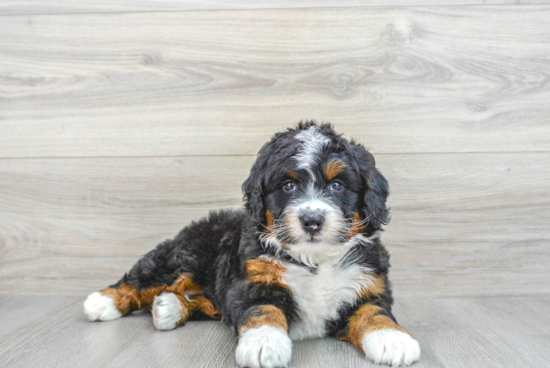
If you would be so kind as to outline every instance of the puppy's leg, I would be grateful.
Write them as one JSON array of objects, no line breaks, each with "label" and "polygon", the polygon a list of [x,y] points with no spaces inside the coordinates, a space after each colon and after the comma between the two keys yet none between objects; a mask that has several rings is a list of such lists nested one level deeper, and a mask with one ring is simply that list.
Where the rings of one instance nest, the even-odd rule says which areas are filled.
[{"label": "puppy's leg", "polygon": [[283,266],[276,262],[265,259],[253,259],[246,262],[247,279],[237,294],[243,299],[237,303],[237,310],[239,315],[237,325],[239,341],[236,351],[236,361],[239,366],[253,368],[264,367],[286,367],[291,360],[292,346],[291,341],[288,335],[288,325],[292,320],[295,313],[295,308],[289,287],[281,282],[281,277],[285,270]]},{"label": "puppy's leg", "polygon": [[138,291],[133,285],[126,283],[121,283],[94,293],[90,294],[84,303],[84,312],[88,319],[92,321],[110,321],[127,315],[131,312],[146,307],[150,307],[155,296],[161,293],[165,288],[165,286],[158,286]]},{"label": "puppy's leg", "polygon": [[160,330],[169,330],[184,324],[194,311],[199,311],[211,318],[217,319],[221,318],[221,314],[211,301],[202,295],[202,289],[194,283],[190,275],[181,275],[174,284],[168,287],[159,295],[155,296],[152,305],[152,312],[154,325]]},{"label": "puppy's leg", "polygon": [[179,275],[177,280],[170,285],[155,286],[140,290],[129,284],[123,283],[118,286],[111,287],[90,295],[84,304],[85,313],[91,321],[108,321],[119,318],[128,314],[132,311],[144,308],[152,309],[154,325],[160,330],[168,330],[184,324],[193,312],[198,311],[211,318],[218,319],[222,315],[211,301],[202,295],[203,290],[193,282],[192,277],[188,274]]},{"label": "puppy's leg", "polygon": [[122,317],[134,310],[145,308],[151,308],[155,297],[165,291],[171,291],[183,295],[184,291],[191,295],[201,294],[202,290],[192,282],[191,275],[186,273],[197,268],[195,258],[188,256],[185,249],[181,246],[182,240],[175,239],[165,241],[141,258],[119,282],[101,291],[91,294],[84,303],[84,311],[89,320],[96,321],[108,321]]},{"label": "puppy's leg", "polygon": [[155,296],[160,294],[171,283],[177,275],[169,275],[162,268],[162,263],[157,261],[169,246],[170,242],[165,242],[160,245],[140,259],[124,277],[117,283],[107,288],[89,295],[84,303],[84,312],[88,319],[92,321],[110,321],[127,315],[134,310],[136,310],[151,306]]},{"label": "puppy's leg", "polygon": [[396,323],[389,312],[384,309],[382,305],[378,305],[373,302],[367,302],[360,306],[348,320],[347,332],[343,339],[348,341],[355,345],[358,349],[363,350],[367,356],[377,364],[381,363],[394,366],[405,365],[409,365],[420,359],[420,348],[418,343],[409,333]]}]

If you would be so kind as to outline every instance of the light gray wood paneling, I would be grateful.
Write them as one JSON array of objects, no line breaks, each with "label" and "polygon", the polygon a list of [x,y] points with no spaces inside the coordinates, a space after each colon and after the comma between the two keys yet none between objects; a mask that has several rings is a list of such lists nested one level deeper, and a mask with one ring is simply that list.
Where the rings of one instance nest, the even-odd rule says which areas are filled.
[{"label": "light gray wood paneling", "polygon": [[96,1],[86,0],[3,0],[0,4],[0,15],[58,14],[83,13],[132,12],[210,10],[268,9],[273,8],[294,8],[335,7],[408,6],[461,5],[483,5],[490,4],[494,5],[515,4],[545,4],[546,0],[338,0],[278,0],[274,1],[238,0],[195,0],[191,1],[183,0],[115,0],[111,1],[107,0]]},{"label": "light gray wood paneling", "polygon": [[17,16],[0,18],[0,157],[162,156],[167,155],[217,155],[254,154],[270,135],[302,119],[311,118],[334,122],[340,132],[364,138],[375,152],[491,152],[548,151],[550,144],[550,90],[549,31],[550,6],[478,6],[395,8],[261,10],[43,16]]},{"label": "light gray wood paneling", "polygon": [[[0,294],[42,294],[83,295],[117,281],[139,257],[163,239],[174,236],[182,226],[214,209],[236,207],[241,204],[240,185],[247,175],[254,157],[153,157],[147,158],[0,159]],[[550,238],[550,171],[550,153],[525,153],[521,154],[382,154],[377,156],[379,167],[389,180],[392,190],[389,203],[394,216],[383,237],[392,255],[393,268],[391,273],[397,296],[434,295],[439,296],[545,294],[550,293],[550,249],[548,245]]]},{"label": "light gray wood paneling", "polygon": [[[0,320],[2,327],[0,334],[0,365],[8,367],[122,367],[235,367],[234,352],[237,341],[231,330],[218,321],[189,322],[183,327],[170,331],[156,331],[147,312],[106,323],[88,322],[83,315],[81,298],[0,297]],[[394,313],[400,324],[419,340],[422,351],[421,360],[413,367],[544,367],[550,365],[548,346],[550,342],[550,315],[547,308],[550,298],[540,296],[535,298],[396,299]],[[290,367],[316,368],[321,367],[379,367],[367,361],[359,351],[346,342],[327,338],[294,342]]]}]

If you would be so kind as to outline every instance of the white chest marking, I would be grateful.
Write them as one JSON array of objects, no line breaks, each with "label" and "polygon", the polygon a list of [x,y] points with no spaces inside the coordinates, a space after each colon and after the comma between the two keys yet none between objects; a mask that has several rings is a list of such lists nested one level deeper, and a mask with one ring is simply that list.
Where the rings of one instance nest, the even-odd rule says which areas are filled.
[{"label": "white chest marking", "polygon": [[330,263],[324,263],[319,265],[315,274],[305,268],[289,263],[285,263],[287,270],[282,280],[290,287],[298,308],[298,319],[292,326],[289,332],[291,339],[296,340],[326,336],[326,320],[337,319],[340,307],[345,303],[353,303],[356,299],[362,288],[372,285],[372,274],[370,269],[356,265],[342,267],[338,265],[334,266]]}]

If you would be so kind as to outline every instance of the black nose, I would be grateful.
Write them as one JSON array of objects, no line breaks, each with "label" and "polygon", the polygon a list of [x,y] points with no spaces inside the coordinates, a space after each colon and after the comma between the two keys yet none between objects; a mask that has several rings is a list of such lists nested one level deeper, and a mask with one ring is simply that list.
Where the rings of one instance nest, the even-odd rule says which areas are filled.
[{"label": "black nose", "polygon": [[311,213],[307,213],[299,217],[304,230],[312,234],[318,233],[322,229],[325,219],[321,214]]}]

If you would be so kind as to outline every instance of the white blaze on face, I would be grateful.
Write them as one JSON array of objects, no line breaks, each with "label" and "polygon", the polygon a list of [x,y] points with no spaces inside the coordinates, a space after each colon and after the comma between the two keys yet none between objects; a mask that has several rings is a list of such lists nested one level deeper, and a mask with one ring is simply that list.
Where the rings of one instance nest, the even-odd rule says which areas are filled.
[{"label": "white blaze on face", "polygon": [[330,143],[330,139],[323,135],[316,126],[313,126],[308,129],[301,132],[294,137],[296,139],[302,142],[302,150],[296,155],[294,157],[298,164],[298,168],[307,170],[310,174],[314,182],[315,179],[312,169],[317,159],[320,155],[323,149],[323,146]]}]

